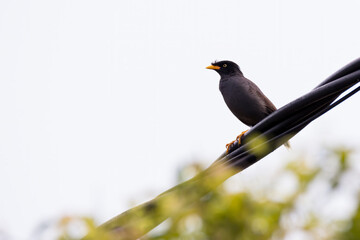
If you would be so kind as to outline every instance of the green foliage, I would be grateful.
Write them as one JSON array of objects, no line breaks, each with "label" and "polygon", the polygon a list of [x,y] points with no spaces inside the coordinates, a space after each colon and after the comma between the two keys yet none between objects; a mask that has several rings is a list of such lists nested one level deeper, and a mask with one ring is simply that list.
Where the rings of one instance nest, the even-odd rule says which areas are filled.
[{"label": "green foliage", "polygon": [[[153,210],[164,212],[172,211],[171,217],[158,227],[141,239],[148,240],[173,240],[177,239],[186,240],[231,240],[235,239],[248,240],[282,239],[294,235],[301,239],[336,239],[345,240],[360,239],[360,186],[352,187],[350,191],[348,187],[353,181],[359,183],[358,178],[359,174],[351,162],[352,152],[343,148],[325,152],[319,161],[308,160],[303,157],[293,160],[266,181],[268,184],[262,187],[252,184],[244,190],[235,192],[226,188],[226,184],[218,186],[219,181],[214,176],[214,183],[208,182],[192,185],[192,189],[184,188],[181,195],[172,195],[156,202],[159,206]],[[86,239],[97,239],[108,240],[120,238],[112,238],[104,229],[96,228],[92,220],[85,218],[83,222],[87,228],[89,233]],[[358,203],[352,210],[345,214],[341,205],[331,205],[333,200],[339,197],[347,197],[349,202]],[[197,165],[185,167],[179,174],[179,181],[183,181],[188,173],[201,172],[202,168]],[[203,197],[186,208],[183,202],[187,199],[192,198],[196,192],[209,192]],[[69,233],[68,227],[62,227],[62,235],[58,240],[73,239],[78,239]],[[278,190],[282,183],[292,182],[291,187]],[[147,225],[152,219],[147,218],[147,212],[142,212],[141,215]],[[62,226],[69,226],[71,219],[62,224]],[[131,233],[127,239],[131,239]],[[133,226],[135,230],[137,226]]]},{"label": "green foliage", "polygon": [[358,240],[360,237],[360,205],[358,205],[358,207],[354,215],[350,220],[346,222],[346,229],[339,234],[338,237],[339,240]]}]

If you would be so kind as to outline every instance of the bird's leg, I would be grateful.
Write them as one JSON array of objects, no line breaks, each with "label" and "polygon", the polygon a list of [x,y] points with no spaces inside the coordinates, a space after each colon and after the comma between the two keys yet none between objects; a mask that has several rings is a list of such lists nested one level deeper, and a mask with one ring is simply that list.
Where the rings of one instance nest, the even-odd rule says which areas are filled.
[{"label": "bird's leg", "polygon": [[227,148],[226,152],[229,153],[230,146],[235,142],[238,141],[238,145],[242,144],[241,143],[241,137],[249,130],[245,130],[247,131],[243,131],[240,135],[237,136],[235,140],[227,144],[226,145],[226,150]]}]

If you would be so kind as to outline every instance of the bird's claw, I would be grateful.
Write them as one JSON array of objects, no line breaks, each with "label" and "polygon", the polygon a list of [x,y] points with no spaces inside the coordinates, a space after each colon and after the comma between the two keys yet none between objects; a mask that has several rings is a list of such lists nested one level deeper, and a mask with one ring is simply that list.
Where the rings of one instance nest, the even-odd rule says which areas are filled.
[{"label": "bird's claw", "polygon": [[240,135],[237,136],[235,140],[227,144],[226,145],[226,153],[230,153],[229,152],[230,147],[234,144],[232,143],[238,142],[238,145],[242,144],[241,143],[241,137],[249,130],[245,130],[247,131],[243,131]]},{"label": "bird's claw", "polygon": [[226,153],[229,153],[230,145],[231,147],[233,143],[237,141],[237,139],[227,144],[226,145]]}]

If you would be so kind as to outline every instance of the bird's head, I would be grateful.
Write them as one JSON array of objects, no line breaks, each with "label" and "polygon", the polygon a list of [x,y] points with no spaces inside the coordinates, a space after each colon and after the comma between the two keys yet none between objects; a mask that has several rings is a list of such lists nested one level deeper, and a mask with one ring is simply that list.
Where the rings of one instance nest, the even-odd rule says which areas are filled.
[{"label": "bird's head", "polygon": [[206,69],[210,69],[214,70],[220,74],[222,76],[240,74],[238,73],[242,74],[242,73],[238,65],[235,63],[231,61],[226,60],[224,61],[218,61],[213,62],[210,66],[206,67]]}]

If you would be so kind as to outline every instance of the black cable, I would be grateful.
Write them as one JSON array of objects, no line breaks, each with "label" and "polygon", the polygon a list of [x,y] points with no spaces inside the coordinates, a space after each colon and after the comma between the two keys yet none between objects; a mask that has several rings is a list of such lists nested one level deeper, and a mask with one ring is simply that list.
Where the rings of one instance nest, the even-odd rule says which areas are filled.
[{"label": "black cable", "polygon": [[[332,104],[323,109],[319,112],[300,123],[288,130],[283,133],[276,136],[266,142],[262,143],[263,144],[270,145],[289,135],[291,135],[295,132],[297,133],[300,131],[305,127],[311,122],[320,116],[327,112],[333,108],[353,95],[360,90],[360,86],[355,89],[338,100]],[[231,167],[240,167],[242,171],[242,169],[244,169],[250,165],[261,159],[256,159],[256,161],[248,163],[249,159],[247,158],[254,159],[254,156],[248,156],[250,155],[249,151],[247,151],[239,154],[230,159],[227,160],[227,164]],[[272,150],[274,150],[278,147],[282,145],[283,144],[277,144],[275,149]],[[259,145],[258,148],[262,148],[262,145]],[[243,160],[242,157],[246,157]]]}]

